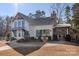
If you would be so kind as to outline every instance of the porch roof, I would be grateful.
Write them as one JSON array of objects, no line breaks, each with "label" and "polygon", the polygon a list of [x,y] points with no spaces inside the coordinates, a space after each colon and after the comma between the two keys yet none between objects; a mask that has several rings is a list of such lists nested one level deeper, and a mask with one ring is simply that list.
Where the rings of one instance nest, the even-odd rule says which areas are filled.
[{"label": "porch roof", "polygon": [[71,27],[71,24],[58,24],[54,27]]}]

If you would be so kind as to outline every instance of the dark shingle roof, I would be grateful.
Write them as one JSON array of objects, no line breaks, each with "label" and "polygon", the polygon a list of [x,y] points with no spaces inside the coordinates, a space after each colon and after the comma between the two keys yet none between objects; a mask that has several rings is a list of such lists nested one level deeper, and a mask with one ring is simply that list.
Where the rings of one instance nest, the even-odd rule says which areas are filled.
[{"label": "dark shingle roof", "polygon": [[44,18],[40,18],[32,19],[28,20],[31,25],[48,25],[53,24],[54,20],[54,19],[49,18],[51,17],[46,17]]},{"label": "dark shingle roof", "polygon": [[[51,19],[50,17],[45,17],[32,19],[33,18],[30,18],[27,16],[21,13],[17,13],[17,15],[23,18],[25,18],[23,19],[28,21],[30,25],[50,25],[54,23],[55,21],[55,19]],[[16,17],[16,16],[15,15],[15,17]]]}]

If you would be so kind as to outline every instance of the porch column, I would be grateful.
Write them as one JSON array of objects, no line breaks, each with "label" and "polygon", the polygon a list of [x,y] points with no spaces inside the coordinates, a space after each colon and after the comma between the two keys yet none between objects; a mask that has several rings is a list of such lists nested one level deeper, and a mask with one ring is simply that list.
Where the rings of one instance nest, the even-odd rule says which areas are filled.
[{"label": "porch column", "polygon": [[11,33],[11,37],[14,37],[14,34],[12,30]]},{"label": "porch column", "polygon": [[23,37],[22,30],[20,30],[20,34],[21,36],[19,37]]},{"label": "porch column", "polygon": [[16,32],[17,35],[15,36],[18,38],[19,31],[17,29]]},{"label": "porch column", "polygon": [[53,40],[53,29],[51,29],[50,33],[51,37],[51,40]]},{"label": "porch column", "polygon": [[66,31],[67,33],[68,34],[69,34],[69,30],[68,27]]}]

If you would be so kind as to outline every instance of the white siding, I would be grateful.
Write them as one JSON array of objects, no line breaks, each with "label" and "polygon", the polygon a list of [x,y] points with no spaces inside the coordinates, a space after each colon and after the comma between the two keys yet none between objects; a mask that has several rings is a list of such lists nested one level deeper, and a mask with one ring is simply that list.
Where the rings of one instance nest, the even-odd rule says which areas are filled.
[{"label": "white siding", "polygon": [[29,31],[29,27],[30,27],[28,22],[26,20],[25,23],[25,30]]},{"label": "white siding", "polygon": [[22,25],[22,21],[26,22],[25,23],[24,26],[25,30],[29,30],[29,23],[27,21],[23,20],[15,20],[15,21],[11,23],[11,28],[14,28],[15,26],[15,22],[17,22],[17,25],[16,25],[18,28],[18,22],[21,21],[21,27]]},{"label": "white siding", "polygon": [[[17,22],[16,27],[18,27],[18,22],[20,21],[21,22],[20,26],[22,26],[22,21],[24,21],[25,25],[24,23],[24,29],[28,31],[29,31],[29,27],[30,27],[28,22],[27,21],[22,19],[22,20],[15,20],[9,25],[11,25],[11,29],[14,28],[15,28],[15,22]],[[17,30],[17,35],[16,33],[17,37],[16,38],[18,39],[23,38],[21,29],[20,32]],[[11,37],[14,37],[14,35],[12,31],[11,33]],[[18,34],[21,33],[21,36],[19,38]]]},{"label": "white siding", "polygon": [[[14,28],[15,27],[15,22],[18,22],[18,20],[14,20],[11,24],[11,28]],[[18,25],[19,24],[16,25],[17,27]]]},{"label": "white siding", "polygon": [[[11,28],[14,28],[14,24],[15,24],[15,22],[18,22],[18,21],[24,21],[26,23],[24,24],[25,26],[24,26],[25,27],[25,30],[29,31],[30,37],[36,37],[36,30],[46,30],[46,29],[49,29],[50,30],[50,36],[53,36],[53,25],[40,25],[40,26],[32,26],[32,25],[29,25],[29,23],[26,20],[15,20],[14,22],[11,23]],[[17,31],[17,36],[19,32]],[[20,37],[17,37],[17,38],[20,38]],[[18,26],[18,24],[17,25]],[[13,35],[13,34],[12,34]],[[21,35],[22,36],[22,35]],[[22,37],[21,38],[22,38]]]},{"label": "white siding", "polygon": [[35,31],[34,28],[35,30],[34,26],[29,26],[29,31],[30,37],[35,37]]},{"label": "white siding", "polygon": [[52,37],[53,31],[53,25],[42,25],[40,26],[30,26],[30,33],[29,31],[30,35],[31,36],[36,37],[36,30],[40,30],[49,29],[50,30],[50,34]]}]

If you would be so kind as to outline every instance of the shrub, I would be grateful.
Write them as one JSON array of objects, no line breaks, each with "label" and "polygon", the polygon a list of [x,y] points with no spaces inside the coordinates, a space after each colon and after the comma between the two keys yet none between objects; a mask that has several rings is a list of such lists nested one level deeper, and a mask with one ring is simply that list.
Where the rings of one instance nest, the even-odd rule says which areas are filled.
[{"label": "shrub", "polygon": [[71,37],[68,33],[65,37],[66,42],[67,41],[71,41]]},{"label": "shrub", "polygon": [[11,41],[16,40],[18,40],[14,37],[11,37]]}]

